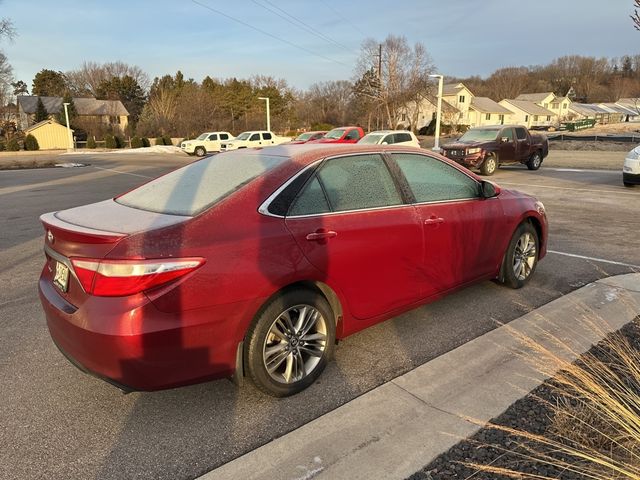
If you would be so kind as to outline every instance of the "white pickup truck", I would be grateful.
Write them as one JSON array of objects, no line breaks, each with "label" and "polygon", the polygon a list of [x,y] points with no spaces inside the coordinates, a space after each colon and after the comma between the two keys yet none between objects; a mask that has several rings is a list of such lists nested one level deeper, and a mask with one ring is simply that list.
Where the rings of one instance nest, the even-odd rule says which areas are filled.
[{"label": "white pickup truck", "polygon": [[229,132],[205,132],[193,140],[184,141],[180,144],[180,148],[186,153],[190,154],[194,154],[198,156],[203,156],[208,153],[213,152],[219,152],[221,149],[221,142],[225,143],[234,138]]},{"label": "white pickup truck", "polygon": [[261,147],[281,144],[290,141],[291,139],[287,137],[280,137],[269,131],[248,131],[240,134],[234,139],[229,142],[222,143],[221,147],[221,151],[236,150],[234,149]]}]

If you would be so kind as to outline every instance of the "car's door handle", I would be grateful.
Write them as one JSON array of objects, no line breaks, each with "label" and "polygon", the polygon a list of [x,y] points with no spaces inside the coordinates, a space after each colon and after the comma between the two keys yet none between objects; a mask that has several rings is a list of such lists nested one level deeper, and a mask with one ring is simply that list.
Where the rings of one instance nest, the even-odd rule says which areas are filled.
[{"label": "car's door handle", "polygon": [[337,236],[337,232],[323,229],[320,229],[315,232],[306,235],[306,240],[311,241],[316,241],[325,242],[329,239]]},{"label": "car's door handle", "polygon": [[434,216],[433,214],[430,218],[424,220],[424,224],[427,225],[436,225],[444,223],[444,218]]}]

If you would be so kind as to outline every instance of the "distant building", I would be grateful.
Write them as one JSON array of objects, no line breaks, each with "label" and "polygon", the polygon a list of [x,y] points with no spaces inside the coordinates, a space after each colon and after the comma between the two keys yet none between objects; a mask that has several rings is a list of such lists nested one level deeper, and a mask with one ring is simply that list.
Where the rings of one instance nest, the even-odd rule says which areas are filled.
[{"label": "distant building", "polygon": [[[437,108],[437,98],[435,95],[427,94],[422,96],[421,100],[418,102],[413,101],[409,102],[399,109],[399,117],[395,123],[402,128],[408,128],[417,131],[429,125],[436,116]],[[442,124],[454,125],[461,114],[459,110],[443,100],[442,105]]]},{"label": "distant building", "polygon": [[[100,100],[93,98],[73,98],[73,102],[79,119],[84,122],[92,122],[112,127],[124,131],[128,124],[128,119],[129,113],[120,100]],[[34,116],[39,98],[50,116],[56,115],[63,110],[62,97],[35,96],[29,95],[22,95],[17,97],[19,124],[20,129],[25,130],[34,124]]]},{"label": "distant building", "polygon": [[551,111],[557,116],[558,120],[563,121],[569,114],[569,105],[572,103],[569,97],[558,97],[552,92],[543,92],[541,93],[527,93],[516,96],[516,100],[529,101],[534,103],[541,107]]},{"label": "distant building", "polygon": [[513,112],[513,123],[523,125],[529,128],[546,128],[558,124],[558,118],[557,114],[531,101],[518,99],[506,99],[499,102],[500,105]]},{"label": "distant building", "polygon": [[474,96],[469,107],[469,125],[472,127],[492,125],[499,125],[513,123],[514,112],[487,97],[476,97]]},{"label": "distant building", "polygon": [[49,119],[37,123],[25,129],[23,133],[32,135],[37,139],[40,150],[59,149],[64,149],[69,148],[69,141],[68,130],[66,126],[63,126],[53,120]]},{"label": "distant building", "polygon": [[462,83],[443,84],[443,100],[458,110],[459,114],[454,123],[461,125],[471,125],[469,114],[472,101],[475,95]]}]

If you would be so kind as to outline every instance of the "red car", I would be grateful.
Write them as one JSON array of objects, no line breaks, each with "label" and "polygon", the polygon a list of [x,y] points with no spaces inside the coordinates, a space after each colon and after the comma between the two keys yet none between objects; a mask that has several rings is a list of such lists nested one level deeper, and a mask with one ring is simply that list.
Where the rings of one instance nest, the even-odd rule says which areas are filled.
[{"label": "red car", "polygon": [[288,144],[303,144],[315,140],[322,138],[328,131],[312,131],[310,132],[305,132],[301,134],[294,139]]},{"label": "red car", "polygon": [[364,131],[361,127],[353,126],[348,127],[342,127],[336,128],[326,133],[322,138],[312,141],[315,143],[357,143],[364,135]]},{"label": "red car", "polygon": [[44,215],[46,262],[39,281],[40,296],[52,338],[61,351],[77,366],[126,390],[157,390],[224,377],[248,375],[264,392],[284,397],[306,388],[319,376],[333,352],[335,341],[477,281],[495,278],[514,288],[522,287],[530,278],[547,248],[547,222],[543,204],[528,195],[500,188],[437,154],[398,146],[320,145],[315,144],[234,151],[199,160],[113,199]]}]

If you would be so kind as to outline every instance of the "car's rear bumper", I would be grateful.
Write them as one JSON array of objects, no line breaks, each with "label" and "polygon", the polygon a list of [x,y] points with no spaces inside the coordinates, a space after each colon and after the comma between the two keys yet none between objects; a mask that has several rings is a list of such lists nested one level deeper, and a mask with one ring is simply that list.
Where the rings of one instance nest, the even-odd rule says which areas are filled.
[{"label": "car's rear bumper", "polygon": [[148,299],[141,301],[132,297],[90,297],[77,309],[60,296],[51,282],[42,278],[39,283],[40,297],[52,339],[67,358],[82,370],[107,381],[126,391],[140,390],[144,391],[165,389],[233,375],[236,365],[236,351],[255,305],[233,304],[212,309],[202,309],[171,313],[162,312]]}]

